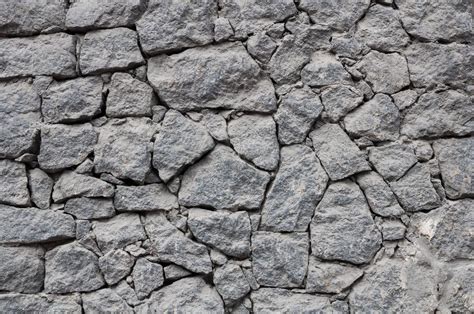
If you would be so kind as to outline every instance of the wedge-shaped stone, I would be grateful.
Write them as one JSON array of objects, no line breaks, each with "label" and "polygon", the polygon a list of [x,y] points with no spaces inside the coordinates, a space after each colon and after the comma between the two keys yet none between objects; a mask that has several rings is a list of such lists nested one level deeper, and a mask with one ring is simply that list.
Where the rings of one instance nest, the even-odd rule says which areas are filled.
[{"label": "wedge-shaped stone", "polygon": [[372,217],[364,196],[360,188],[354,183],[348,180],[333,183],[329,186],[323,198],[316,209],[310,228],[311,232],[311,242],[312,254],[320,259],[345,261],[356,264],[366,263],[370,261],[378,250],[382,241],[381,234],[377,229]]},{"label": "wedge-shaped stone", "polygon": [[247,279],[239,265],[228,263],[221,267],[217,268],[214,273],[213,280],[215,286],[218,292],[222,297],[225,304],[227,305],[231,305],[246,295],[251,289]]},{"label": "wedge-shaped stone", "polygon": [[304,67],[301,72],[301,78],[304,83],[312,87],[316,87],[328,85],[351,83],[351,76],[344,68],[340,62],[332,55],[326,52],[316,51],[311,57],[311,62]]},{"label": "wedge-shaped stone", "polygon": [[47,242],[75,238],[75,223],[72,217],[61,212],[48,210],[44,211],[34,208],[17,208],[9,206],[0,205],[0,243],[15,243],[19,244]]},{"label": "wedge-shaped stone", "polygon": [[0,290],[5,291],[11,291],[27,293],[39,293],[42,289],[44,277],[44,263],[43,259],[44,255],[44,250],[39,247],[30,247],[26,246],[20,247],[16,247],[0,246]]},{"label": "wedge-shaped stone", "polygon": [[146,215],[145,224],[145,229],[152,243],[152,253],[161,261],[174,263],[184,267],[192,272],[201,273],[210,273],[212,270],[212,264],[206,246],[198,243],[188,238],[179,230],[169,222],[163,213],[154,213]]},{"label": "wedge-shaped stone", "polygon": [[86,197],[110,197],[114,195],[114,186],[97,178],[81,174],[71,171],[64,171],[55,183],[52,197],[55,202],[61,202],[70,198],[83,196]]},{"label": "wedge-shaped stone", "polygon": [[224,211],[212,211],[201,209],[189,209],[188,226],[195,238],[202,242],[219,250],[227,255],[239,258],[247,257],[250,253],[250,244],[251,228],[249,216],[246,212],[237,212],[233,213]]},{"label": "wedge-shaped stone", "polygon": [[359,278],[363,275],[363,271],[353,266],[342,264],[322,262],[310,255],[308,270],[308,273],[306,285],[306,291],[310,292],[325,293],[340,293],[354,283]]},{"label": "wedge-shaped stone", "polygon": [[26,169],[24,164],[4,159],[6,160],[0,160],[0,203],[17,206],[26,206],[30,205],[30,196],[28,188],[28,179],[26,173]]},{"label": "wedge-shaped stone", "polygon": [[143,299],[147,297],[154,290],[162,286],[164,281],[163,272],[163,267],[159,264],[150,262],[145,258],[141,258],[136,261],[132,274],[134,283],[135,291],[138,299]]},{"label": "wedge-shaped stone", "polygon": [[324,193],[328,179],[328,177],[315,154],[309,147],[301,145],[292,145],[281,148],[281,161],[279,169],[270,189],[267,194],[266,200],[262,210],[261,224],[260,228],[264,230],[286,232],[307,230],[308,225],[314,212],[314,209]]},{"label": "wedge-shaped stone", "polygon": [[337,122],[347,114],[363,102],[363,97],[362,93],[353,87],[346,85],[336,85],[322,91],[321,96],[322,102],[324,106],[324,110],[327,116],[331,122]]},{"label": "wedge-shaped stone", "polygon": [[308,294],[294,292],[290,290],[278,288],[261,288],[253,292],[250,295],[253,305],[253,309],[255,313],[320,313],[331,312],[331,305],[328,299],[330,298]]},{"label": "wedge-shaped stone", "polygon": [[179,203],[184,206],[192,207],[209,206],[218,209],[255,209],[260,206],[263,200],[265,188],[270,178],[269,174],[253,167],[240,159],[232,149],[226,146],[218,145],[213,151],[196,164],[191,167],[184,173],[178,197]]},{"label": "wedge-shaped stone", "polygon": [[169,110],[165,115],[160,131],[156,137],[154,144],[153,161],[153,165],[158,171],[160,178],[166,182],[179,173],[185,167],[193,163],[214,147],[214,141],[207,131],[206,127],[185,117],[177,111],[173,110]]},{"label": "wedge-shaped stone", "polygon": [[417,161],[417,159],[413,147],[406,145],[394,143],[387,145],[375,147],[370,147],[368,150],[368,154],[370,162],[384,179],[389,181],[396,180],[403,176]]},{"label": "wedge-shaped stone", "polygon": [[85,313],[117,313],[132,314],[134,313],[133,308],[128,305],[124,299],[111,289],[105,287],[104,289],[82,294],[82,302],[83,308]]},{"label": "wedge-shaped stone", "polygon": [[99,266],[105,280],[108,285],[113,285],[120,281],[121,279],[130,274],[135,261],[133,257],[123,250],[119,249],[120,250],[113,250],[104,255],[99,258]]},{"label": "wedge-shaped stone", "polygon": [[28,185],[31,196],[31,201],[38,207],[42,209],[48,209],[50,205],[51,201],[51,196],[54,183],[53,179],[46,174],[45,172],[38,168],[28,170],[27,177],[28,175]]},{"label": "wedge-shaped stone", "polygon": [[61,296],[57,295],[39,294],[34,295],[32,294],[21,294],[14,293],[10,294],[0,294],[0,308],[7,313],[26,313],[30,312],[47,313],[65,313],[80,314],[82,313],[81,300],[79,296],[75,295]]},{"label": "wedge-shaped stone", "polygon": [[149,59],[147,76],[150,83],[158,93],[161,100],[172,108],[182,111],[199,110],[203,108],[215,108],[238,109],[244,111],[251,111],[270,112],[276,110],[276,102],[273,84],[261,70],[257,64],[249,55],[241,43],[224,43],[222,44],[200,48],[189,49],[183,52],[169,56],[161,56]]},{"label": "wedge-shaped stone", "polygon": [[114,206],[112,199],[96,198],[92,198],[83,197],[79,198],[69,199],[66,203],[64,208],[64,212],[72,215],[78,219],[96,219],[107,218],[111,217],[115,215],[115,211]]},{"label": "wedge-shaped stone", "polygon": [[139,211],[170,210],[179,208],[177,197],[169,191],[164,184],[149,184],[151,185],[137,186],[118,186],[114,198],[114,202],[115,208],[119,211]]}]

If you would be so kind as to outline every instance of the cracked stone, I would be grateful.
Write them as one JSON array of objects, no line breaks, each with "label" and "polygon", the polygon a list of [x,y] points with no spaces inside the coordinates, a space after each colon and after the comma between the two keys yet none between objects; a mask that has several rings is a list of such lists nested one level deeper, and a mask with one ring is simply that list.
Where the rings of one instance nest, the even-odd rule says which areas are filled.
[{"label": "cracked stone", "polygon": [[128,304],[132,306],[134,306],[138,305],[142,303],[137,297],[133,288],[124,280],[123,280],[113,287],[112,286],[112,290],[122,298]]},{"label": "cracked stone", "polygon": [[344,68],[340,62],[332,55],[326,52],[317,51],[311,55],[311,61],[302,69],[301,74],[302,82],[312,87],[338,84],[351,83],[351,76]]},{"label": "cracked stone", "polygon": [[263,32],[257,34],[250,37],[247,41],[247,49],[250,55],[257,59],[259,61],[263,63],[267,63],[270,59],[273,53],[277,49],[277,45],[274,40]]},{"label": "cracked stone", "polygon": [[392,241],[399,240],[403,239],[405,234],[406,228],[404,224],[401,221],[397,220],[382,220],[384,221],[377,222],[378,226],[382,233],[383,240],[386,241]]},{"label": "cracked stone", "polygon": [[403,90],[395,94],[391,95],[393,100],[395,104],[399,109],[399,110],[403,110],[409,107],[414,103],[415,103],[418,98],[418,92],[415,90]]},{"label": "cracked stone", "polygon": [[95,219],[108,218],[115,215],[114,203],[113,205],[112,199],[94,198],[80,197],[82,198],[77,198],[69,199],[66,203],[64,208],[64,212],[72,215],[78,219]]},{"label": "cracked stone", "polygon": [[325,114],[331,122],[336,122],[345,116],[351,111],[360,105],[363,101],[363,96],[360,91],[353,87],[348,85],[336,85],[322,91],[321,96],[322,103],[324,107]]},{"label": "cracked stone", "polygon": [[16,247],[0,246],[0,290],[5,291],[11,291],[27,293],[37,293],[42,290],[44,277],[44,263],[43,259],[44,255],[44,250],[39,247]]},{"label": "cracked stone", "polygon": [[240,299],[249,293],[251,290],[247,280],[240,266],[233,264],[228,263],[216,269],[214,273],[213,282],[218,292],[222,297],[225,304],[228,305],[234,304]]},{"label": "cracked stone", "polygon": [[62,202],[70,198],[82,196],[87,197],[110,197],[114,195],[114,186],[97,178],[76,173],[72,171],[64,171],[54,185],[53,193],[52,197],[55,202]]},{"label": "cracked stone", "polygon": [[168,211],[179,208],[177,197],[171,193],[169,191],[164,184],[149,184],[151,185],[137,186],[118,186],[114,198],[114,202],[115,208],[119,211],[145,211],[164,210]]},{"label": "cracked stone", "polygon": [[296,292],[290,290],[278,288],[261,288],[255,291],[252,291],[250,297],[253,304],[253,311],[256,313],[305,313],[318,313],[333,312],[328,297],[318,296]]},{"label": "cracked stone", "polygon": [[192,273],[185,269],[177,265],[172,264],[167,266],[163,267],[164,272],[164,276],[166,280],[169,280],[174,281],[188,276],[192,274]]},{"label": "cracked stone", "polygon": [[222,115],[208,111],[205,111],[203,116],[200,122],[206,127],[210,135],[217,141],[227,141],[228,139],[227,127],[227,123],[225,119]]},{"label": "cracked stone", "polygon": [[234,31],[227,18],[218,17],[214,22],[214,39],[216,42],[220,42],[225,41],[234,35]]},{"label": "cracked stone", "polygon": [[105,287],[104,289],[82,294],[82,305],[85,313],[105,313],[105,312],[130,314],[134,313],[133,309],[126,303],[124,299],[111,289]]},{"label": "cracked stone", "polygon": [[105,280],[108,285],[113,285],[119,282],[121,279],[130,274],[132,267],[134,263],[134,259],[126,252],[122,250],[113,250],[115,251],[110,251],[99,259],[98,263]]},{"label": "cracked stone", "polygon": [[154,290],[162,286],[164,281],[163,272],[163,267],[159,264],[150,262],[145,258],[141,258],[136,261],[132,274],[136,293],[139,300],[146,298]]},{"label": "cracked stone", "polygon": [[371,163],[377,171],[384,179],[389,181],[396,180],[403,176],[417,161],[417,159],[412,146],[394,143],[394,144],[368,148],[368,153],[369,159]]},{"label": "cracked stone", "polygon": [[0,294],[0,308],[4,311],[10,313],[32,312],[47,313],[75,313],[79,314],[82,313],[81,301],[79,295],[69,295],[65,296],[41,294],[34,295],[30,294],[20,294],[13,293],[9,294]]},{"label": "cracked stone", "polygon": [[0,182],[3,182],[0,186],[0,203],[17,206],[26,206],[30,205],[30,196],[28,188],[28,179],[25,166],[24,164],[8,160],[0,160]]},{"label": "cracked stone", "polygon": [[48,209],[51,203],[51,195],[54,183],[53,179],[48,176],[45,172],[38,168],[33,169],[29,169],[27,174],[28,178],[28,186],[30,191],[31,197],[31,201],[39,208],[44,209]]}]

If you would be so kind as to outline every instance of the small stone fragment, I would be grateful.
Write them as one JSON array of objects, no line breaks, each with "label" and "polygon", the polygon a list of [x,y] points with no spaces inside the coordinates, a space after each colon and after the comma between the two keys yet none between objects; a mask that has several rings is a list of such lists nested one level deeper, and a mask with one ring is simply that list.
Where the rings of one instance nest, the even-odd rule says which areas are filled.
[{"label": "small stone fragment", "polygon": [[406,228],[404,224],[401,221],[397,220],[384,220],[378,223],[378,224],[381,231],[382,235],[384,241],[392,241],[399,240],[403,239],[405,234]]},{"label": "small stone fragment", "polygon": [[42,290],[44,277],[44,250],[39,247],[16,247],[0,246],[0,290],[5,291],[11,291],[27,293],[37,293]]},{"label": "small stone fragment", "polygon": [[27,174],[28,178],[28,185],[31,195],[31,201],[39,208],[44,209],[48,209],[51,203],[51,195],[54,183],[53,179],[48,176],[45,172],[38,168],[33,169],[29,169]]},{"label": "small stone fragment", "polygon": [[336,122],[338,121],[355,108],[359,106],[363,101],[363,97],[362,93],[355,88],[348,85],[336,85],[322,91],[321,98],[325,113],[331,122]]},{"label": "small stone fragment", "polygon": [[164,272],[164,276],[166,280],[169,280],[174,281],[188,276],[192,274],[192,273],[185,269],[177,265],[172,264],[167,266],[163,267]]},{"label": "small stone fragment", "polygon": [[130,314],[134,313],[133,309],[115,292],[109,288],[105,288],[94,292],[86,293],[82,294],[82,302],[83,308],[85,313],[119,313]]},{"label": "small stone fragment", "polygon": [[95,219],[108,218],[114,216],[115,212],[113,203],[111,199],[91,198],[82,197],[68,200],[65,205],[64,212],[72,215],[78,219]]},{"label": "small stone fragment", "polygon": [[247,49],[250,55],[251,55],[259,61],[263,63],[267,63],[270,59],[273,53],[277,49],[277,45],[274,40],[267,35],[263,32],[262,32],[250,37],[247,41]]},{"label": "small stone fragment", "polygon": [[418,141],[413,142],[414,147],[416,156],[419,161],[427,161],[431,159],[433,155],[433,150],[430,143],[425,141],[420,140]]},{"label": "small stone fragment", "polygon": [[221,114],[208,111],[203,111],[204,114],[200,122],[206,127],[210,135],[217,141],[227,141],[228,139],[227,127],[227,123],[225,119]]},{"label": "small stone fragment", "polygon": [[114,193],[114,186],[97,178],[76,173],[72,171],[64,171],[55,183],[52,197],[55,202],[61,202],[67,199],[80,196],[89,197],[111,197]]},{"label": "small stone fragment", "polygon": [[134,259],[126,252],[120,249],[111,251],[99,258],[99,266],[105,280],[108,285],[113,285],[120,281],[121,279],[130,274],[132,267],[134,263]]},{"label": "small stone fragment", "polygon": [[163,272],[163,267],[159,264],[150,262],[145,258],[141,258],[136,261],[132,274],[136,293],[139,300],[146,298],[154,290],[162,286],[164,281]]},{"label": "small stone fragment", "polygon": [[228,263],[216,269],[214,273],[213,281],[219,294],[221,295],[225,304],[228,305],[234,304],[240,299],[250,292],[250,287],[246,278],[242,270],[238,265]]},{"label": "small stone fragment", "polygon": [[151,185],[137,186],[118,186],[114,198],[114,202],[115,208],[119,211],[145,211],[164,210],[168,211],[174,209],[178,209],[179,206],[177,201],[177,197],[169,192],[165,185],[161,184],[149,184]]},{"label": "small stone fragment", "polygon": [[220,252],[221,251],[211,249],[210,253],[210,257],[213,264],[221,266],[225,264],[228,260],[227,256]]},{"label": "small stone fragment", "polygon": [[30,205],[30,197],[28,187],[28,179],[25,166],[24,164],[8,160],[0,160],[0,203],[17,206],[26,206]]},{"label": "small stone fragment", "polygon": [[328,298],[326,297],[309,294],[300,293],[285,289],[277,288],[261,288],[255,291],[252,291],[250,297],[253,304],[253,311],[256,313],[321,313],[332,312],[331,306]]},{"label": "small stone fragment", "polygon": [[81,314],[82,312],[81,301],[79,297],[75,295],[62,296],[58,295],[36,294],[37,295],[29,294],[22,294],[13,293],[9,294],[0,294],[0,308],[7,313],[30,313],[34,312],[41,313],[68,313]]},{"label": "small stone fragment", "polygon": [[351,76],[344,68],[340,62],[331,54],[324,52],[316,51],[311,57],[311,62],[304,67],[301,72],[301,78],[304,83],[312,87],[350,83],[351,81]]},{"label": "small stone fragment", "polygon": [[474,267],[469,263],[466,265],[461,265],[450,268],[448,278],[450,278],[448,282],[444,286],[443,284],[444,291],[443,295],[438,306],[438,310],[441,312],[452,313],[465,313],[473,311],[474,307],[471,301],[472,299],[472,287],[474,283]]},{"label": "small stone fragment", "polygon": [[408,145],[394,143],[394,144],[368,148],[368,153],[369,159],[371,163],[377,171],[384,179],[389,181],[396,180],[403,176],[417,161],[417,159],[414,153],[414,149]]}]

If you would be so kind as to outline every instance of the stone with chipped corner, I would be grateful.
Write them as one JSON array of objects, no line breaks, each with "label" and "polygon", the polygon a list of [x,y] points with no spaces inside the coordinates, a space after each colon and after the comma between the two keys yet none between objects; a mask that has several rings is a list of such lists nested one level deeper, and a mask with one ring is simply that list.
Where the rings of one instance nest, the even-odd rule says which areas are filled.
[{"label": "stone with chipped corner", "polygon": [[360,105],[363,101],[363,96],[361,92],[355,88],[349,85],[335,85],[323,90],[321,94],[321,98],[324,109],[325,114],[331,122],[336,122],[345,116],[351,111]]},{"label": "stone with chipped corner", "polygon": [[107,312],[112,313],[121,313],[130,314],[134,313],[133,308],[128,305],[125,300],[110,288],[105,288],[99,290],[82,294],[82,305],[85,313],[103,313]]},{"label": "stone with chipped corner", "polygon": [[351,75],[347,72],[339,61],[332,55],[326,52],[317,51],[311,55],[311,61],[302,69],[301,76],[302,82],[312,87],[316,87],[339,84],[347,84],[351,83]]},{"label": "stone with chipped corner", "polygon": [[263,63],[267,63],[270,59],[273,53],[277,49],[277,45],[273,39],[269,36],[263,32],[261,32],[250,37],[247,41],[247,49],[250,55],[252,55],[254,58]]},{"label": "stone with chipped corner", "polygon": [[228,263],[216,269],[214,273],[213,282],[215,286],[218,293],[222,296],[223,300],[226,305],[230,305],[234,304],[239,300],[250,292],[250,287],[246,277],[239,265]]},{"label": "stone with chipped corner", "polygon": [[150,185],[138,186],[118,186],[115,193],[114,200],[114,204],[117,211],[127,212],[128,211],[145,211],[143,212],[158,210],[162,210],[169,211],[173,209],[178,209],[179,205],[176,196],[170,192],[164,184],[148,184]]},{"label": "stone with chipped corner", "polygon": [[122,249],[110,251],[106,254],[100,257],[98,261],[99,262],[99,266],[105,280],[108,285],[113,285],[119,282],[121,279],[130,274],[132,268],[134,263],[134,258]]},{"label": "stone with chipped corner", "polygon": [[395,143],[387,145],[369,148],[368,151],[369,160],[380,175],[386,180],[391,181],[396,180],[403,176],[417,161],[413,147],[406,145]]},{"label": "stone with chipped corner", "polygon": [[38,208],[44,209],[48,209],[51,203],[51,196],[54,183],[54,180],[45,173],[45,172],[38,168],[28,170],[27,174],[28,178],[28,187],[30,192],[31,200]]},{"label": "stone with chipped corner", "polygon": [[136,262],[132,274],[133,280],[137,297],[141,300],[149,296],[152,291],[157,289],[162,286],[164,281],[163,272],[163,267],[159,264],[148,261],[146,258],[139,258]]},{"label": "stone with chipped corner", "polygon": [[28,189],[28,179],[25,166],[24,164],[5,159],[6,160],[0,160],[0,203],[16,206],[26,206],[30,205],[30,193]]},{"label": "stone with chipped corner", "polygon": [[42,290],[44,277],[44,250],[40,247],[24,246],[20,247],[0,246],[0,290],[27,293],[37,293]]},{"label": "stone with chipped corner", "polygon": [[114,195],[114,189],[113,185],[94,177],[86,175],[79,174],[72,171],[64,171],[54,185],[52,197],[55,202],[62,202],[70,198],[83,196],[86,197],[110,197]]}]

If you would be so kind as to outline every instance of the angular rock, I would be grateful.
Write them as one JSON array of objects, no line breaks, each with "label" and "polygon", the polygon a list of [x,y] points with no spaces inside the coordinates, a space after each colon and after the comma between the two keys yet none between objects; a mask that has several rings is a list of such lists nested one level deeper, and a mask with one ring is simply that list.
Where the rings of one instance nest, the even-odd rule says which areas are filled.
[{"label": "angular rock", "polygon": [[461,265],[451,268],[448,277],[450,278],[445,286],[443,295],[438,306],[439,312],[463,313],[472,311],[474,307],[471,301],[470,303],[472,292],[471,286],[472,287],[474,283],[474,268],[471,264],[463,265]]},{"label": "angular rock", "polygon": [[130,305],[133,306],[139,305],[141,302],[137,297],[133,288],[124,280],[123,280],[113,287],[112,288],[113,291],[117,294]]},{"label": "angular rock", "polygon": [[[191,207],[210,206],[216,209],[255,209],[259,207],[263,200],[265,189],[270,177],[266,172],[257,169],[251,166],[239,158],[235,152],[230,148],[222,145],[217,145],[212,152],[190,168],[184,173],[178,197],[180,205]],[[206,194],[201,192],[206,190]]]},{"label": "angular rock", "polygon": [[128,305],[117,293],[112,290],[108,288],[104,288],[93,292],[87,293],[82,294],[82,302],[83,308],[85,313],[103,313],[107,312],[114,313],[125,313],[130,314],[134,313],[133,308]]},{"label": "angular rock", "polygon": [[396,180],[403,176],[417,161],[417,159],[414,153],[414,149],[408,145],[394,143],[394,144],[368,148],[368,153],[369,159],[371,163],[377,171],[384,179],[389,181]]},{"label": "angular rock", "polygon": [[9,38],[0,39],[0,53],[2,66],[0,69],[0,78],[5,79],[28,76],[47,75],[59,78],[66,78],[76,76],[76,59],[75,55],[76,43],[73,35],[62,33],[47,35],[41,35],[33,37]]},{"label": "angular rock", "polygon": [[258,283],[265,286],[282,287],[298,287],[302,285],[307,271],[309,243],[307,233],[290,233],[284,234],[260,231],[252,233],[252,266],[253,272]]},{"label": "angular rock", "polygon": [[166,182],[179,173],[187,166],[193,163],[214,147],[214,142],[204,126],[186,118],[177,111],[173,110],[168,110],[164,118],[160,131],[156,137],[154,144],[153,161],[153,165],[158,171],[160,178]]},{"label": "angular rock", "polygon": [[279,148],[275,122],[271,116],[255,115],[245,115],[232,120],[228,124],[228,131],[230,142],[237,153],[245,159],[251,161],[255,166],[269,171],[273,170],[278,166],[279,158]]},{"label": "angular rock", "polygon": [[114,195],[114,186],[97,178],[76,173],[72,171],[64,171],[55,183],[52,197],[55,202],[61,202],[67,199],[80,196],[89,197],[110,197]]},{"label": "angular rock", "polygon": [[31,196],[31,200],[36,206],[42,209],[48,209],[51,203],[51,196],[54,183],[53,179],[48,176],[45,172],[38,168],[33,169],[29,169],[27,174],[28,178],[28,185]]},{"label": "angular rock", "polygon": [[141,258],[136,261],[132,274],[136,293],[138,299],[143,299],[147,297],[154,290],[158,288],[163,285],[164,280],[163,273],[163,267],[159,264],[151,262],[144,258]]},{"label": "angular rock", "polygon": [[43,259],[44,255],[44,250],[39,247],[16,247],[0,246],[0,290],[5,291],[11,291],[27,293],[37,293],[42,290],[44,277],[44,263]]},{"label": "angular rock", "polygon": [[302,69],[301,74],[302,82],[309,86],[314,87],[329,85],[351,83],[351,76],[344,68],[340,62],[332,55],[326,52],[318,51],[312,54],[310,63],[309,63]]},{"label": "angular rock", "polygon": [[185,269],[179,266],[173,264],[166,266],[163,268],[164,274],[165,279],[174,281],[188,276],[192,274],[192,273]]},{"label": "angular rock", "polygon": [[0,160],[0,203],[17,206],[26,206],[30,205],[30,196],[28,188],[28,180],[25,166],[24,164],[8,160]]},{"label": "angular rock", "polygon": [[399,111],[390,97],[384,94],[376,94],[371,100],[363,104],[347,115],[344,119],[345,128],[350,135],[356,137],[364,137],[374,142],[383,141],[395,140],[399,137],[400,121]]},{"label": "angular rock", "polygon": [[378,222],[378,226],[382,233],[383,240],[386,241],[391,241],[400,240],[404,238],[406,227],[401,221],[397,220],[384,220],[380,222]]},{"label": "angular rock", "polygon": [[318,96],[308,88],[296,89],[283,96],[280,104],[274,118],[278,127],[278,138],[279,142],[285,145],[300,143],[304,141],[316,119],[318,118],[323,108]]},{"label": "angular rock", "polygon": [[221,296],[225,304],[229,305],[233,304],[250,292],[250,287],[248,281],[239,265],[232,264],[228,263],[223,266],[216,269],[213,278],[213,282],[218,292]]},{"label": "angular rock", "polygon": [[331,312],[331,308],[329,298],[321,296],[317,296],[309,294],[294,292],[291,290],[276,288],[261,288],[255,291],[252,291],[250,297],[253,304],[253,309],[255,313],[304,313],[320,313]]},{"label": "angular rock", "polygon": [[74,295],[62,296],[57,295],[37,294],[36,295],[30,294],[19,294],[14,293],[10,294],[0,294],[0,308],[4,311],[10,313],[26,313],[30,312],[49,313],[71,313],[78,314],[82,313],[81,301],[79,297]]},{"label": "angular rock", "polygon": [[127,28],[113,28],[115,29],[100,30],[88,32],[84,37],[81,47],[79,61],[82,74],[87,75],[101,73],[111,71],[116,71],[123,70],[143,64],[144,60],[137,43],[137,36],[136,32]]},{"label": "angular rock", "polygon": [[312,131],[309,136],[312,140],[314,149],[324,168],[332,180],[339,180],[347,177],[362,171],[370,170],[370,167],[363,154],[356,145],[350,139],[346,133],[336,124],[325,124]]},{"label": "angular rock", "polygon": [[410,90],[403,90],[395,94],[391,95],[395,104],[399,109],[399,110],[403,110],[407,108],[413,104],[418,98],[418,93],[416,90],[412,90],[408,89]]},{"label": "angular rock", "polygon": [[277,45],[274,40],[263,32],[261,32],[251,37],[247,41],[247,49],[250,55],[252,55],[254,58],[263,63],[267,63],[270,59],[273,53],[277,49]]},{"label": "angular rock", "polygon": [[209,111],[204,111],[203,114],[204,114],[200,122],[205,125],[209,133],[215,140],[220,141],[227,141],[228,139],[227,127],[227,123],[224,117],[218,113],[214,113]]},{"label": "angular rock", "polygon": [[333,183],[329,186],[323,198],[317,207],[310,227],[311,235],[311,242],[312,254],[316,257],[327,260],[335,260],[346,261],[355,264],[368,263],[374,256],[380,247],[382,240],[380,232],[377,229],[370,212],[369,207],[366,202],[364,195],[358,186],[352,182],[347,180]]},{"label": "angular rock", "polygon": [[244,111],[251,111],[270,112],[276,110],[276,102],[273,85],[256,63],[249,55],[241,43],[233,42],[199,48],[189,49],[183,52],[169,56],[159,56],[149,60],[147,76],[150,83],[159,94],[160,100],[172,108],[182,111],[199,110],[203,108],[215,108],[236,109]]},{"label": "angular rock", "polygon": [[331,122],[336,122],[338,121],[355,108],[359,106],[363,101],[363,97],[362,93],[353,87],[346,85],[336,85],[322,91],[321,98],[325,113]]},{"label": "angular rock", "polygon": [[229,22],[227,18],[218,17],[214,22],[214,39],[216,42],[220,42],[224,41],[228,39],[235,34],[232,27]]},{"label": "angular rock", "polygon": [[351,285],[359,278],[363,275],[363,271],[353,266],[341,264],[322,262],[310,255],[309,261],[307,281],[305,290],[309,292],[326,293],[340,293]]},{"label": "angular rock", "polygon": [[305,231],[310,223],[315,207],[323,195],[328,181],[328,177],[315,154],[309,147],[302,145],[292,145],[281,148],[281,162],[276,176],[267,194],[263,208],[260,229],[264,230],[284,232],[299,231]]},{"label": "angular rock", "polygon": [[96,290],[105,284],[99,269],[97,256],[93,253],[75,242],[58,246],[46,253],[45,258],[45,275],[44,290],[49,293],[56,293],[60,294],[74,292],[79,292]]},{"label": "angular rock", "polygon": [[118,186],[114,198],[114,202],[115,208],[119,211],[145,211],[164,210],[168,211],[174,209],[178,209],[179,207],[176,195],[171,194],[164,184],[149,184],[151,185],[137,186]]},{"label": "angular rock", "polygon": [[247,257],[250,253],[250,245],[251,227],[249,217],[246,212],[237,212],[233,213],[222,211],[212,211],[201,209],[190,209],[187,223],[190,230],[196,239],[223,252],[224,254],[240,258]]},{"label": "angular rock", "polygon": [[113,285],[120,281],[121,279],[130,274],[132,267],[134,263],[134,258],[124,251],[120,249],[111,251],[104,255],[99,258],[99,266],[105,280],[108,285]]},{"label": "angular rock", "polygon": [[207,0],[198,2],[190,1],[173,0],[169,1],[151,0],[148,4],[148,9],[140,19],[136,23],[137,29],[144,52],[149,55],[155,55],[167,51],[191,47],[200,46],[207,44],[212,43],[214,35],[214,25],[213,21],[217,18],[217,6],[215,0]]},{"label": "angular rock", "polygon": [[212,264],[210,260],[207,248],[203,245],[193,241],[185,236],[182,232],[172,225],[162,213],[155,213],[146,215],[145,222],[145,229],[152,243],[152,253],[157,256],[160,261],[174,263],[184,267],[192,272],[201,273],[210,273],[212,270]]},{"label": "angular rock", "polygon": [[74,166],[78,165],[83,162],[94,149],[97,139],[97,134],[91,124],[86,123],[78,125],[46,125],[41,128],[41,143],[40,152],[38,156],[38,161],[42,170],[53,171],[57,171]]},{"label": "angular rock", "polygon": [[64,212],[72,215],[78,219],[95,219],[108,218],[115,215],[114,203],[113,205],[112,199],[94,198],[80,197],[82,198],[77,198],[69,199],[66,203],[64,208]]}]

